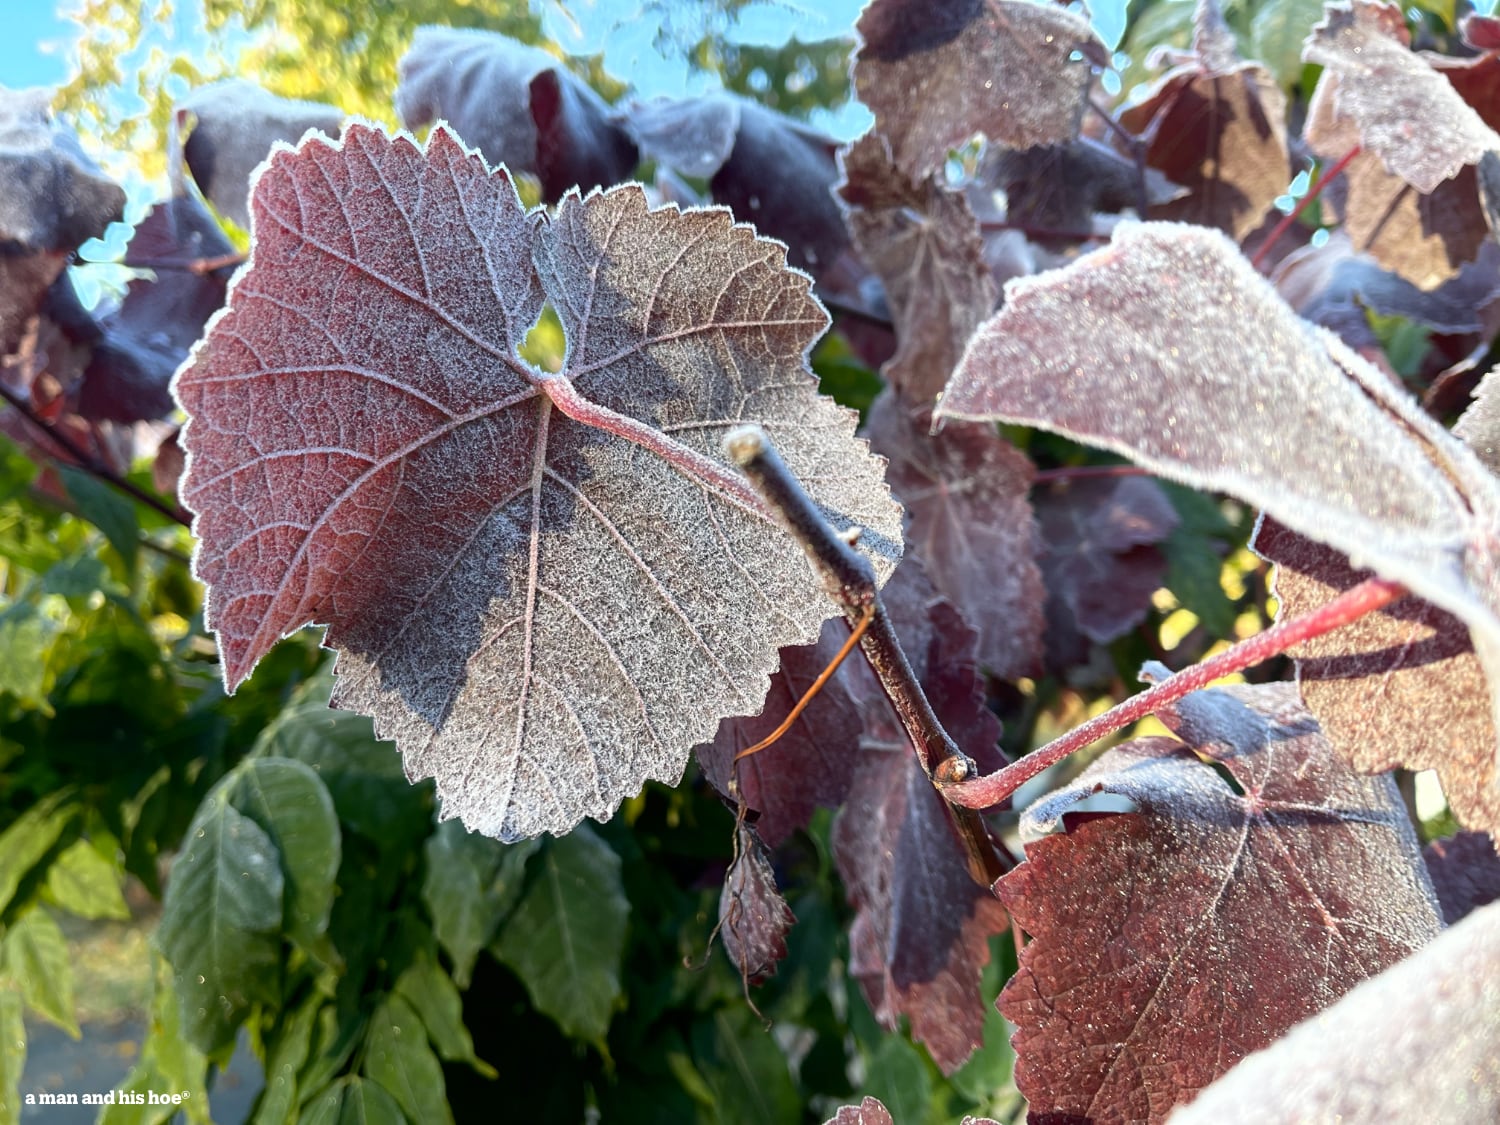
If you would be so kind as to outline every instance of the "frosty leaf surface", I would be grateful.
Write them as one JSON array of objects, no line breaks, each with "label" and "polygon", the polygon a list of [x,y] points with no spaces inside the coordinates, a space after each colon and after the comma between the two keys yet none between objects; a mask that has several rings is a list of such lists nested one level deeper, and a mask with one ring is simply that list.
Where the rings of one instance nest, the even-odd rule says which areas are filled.
[{"label": "frosty leaf surface", "polygon": [[938,416],[1032,424],[1123,453],[1155,472],[1201,489],[1222,491],[1263,509],[1288,526],[1347,553],[1355,562],[1400,583],[1466,622],[1492,685],[1500,668],[1500,578],[1496,572],[1500,498],[1495,479],[1466,448],[1378,371],[1332,336],[1300,320],[1221,233],[1168,223],[1123,226],[1109,247],[1085,256],[1065,269],[1009,283],[1003,310],[979,329],[938,407]]},{"label": "frosty leaf surface", "polygon": [[1500,1117],[1500,1025],[1494,1017],[1500,1005],[1500,907],[1492,905],[1473,914],[1391,969],[1357,987],[1332,1007],[1293,1028],[1282,1040],[1246,1059],[1171,1118],[1171,1125],[1244,1125],[1264,1121],[1366,1121],[1397,1120],[1483,1123]]},{"label": "frosty leaf surface", "polygon": [[1034,673],[1040,665],[1045,591],[1037,561],[1041,543],[1027,496],[1035,471],[1028,459],[987,424],[952,424],[936,435],[928,435],[930,412],[887,391],[870,407],[865,433],[874,451],[888,457],[887,480],[908,511],[907,549],[920,557],[935,589],[955,605],[978,634],[977,658],[992,673],[1006,680]]},{"label": "frosty leaf surface", "polygon": [[929,404],[942,391],[975,327],[993,310],[998,292],[983,255],[983,243],[977,221],[961,194],[943,188],[933,177],[914,184],[892,161],[885,138],[869,132],[841,154],[843,179],[837,190],[846,207],[846,221],[860,255],[881,280],[895,321],[897,352],[882,366],[882,374],[916,403]]},{"label": "frosty leaf surface", "polygon": [[504,164],[513,171],[537,174],[545,200],[555,203],[570,187],[608,187],[626,179],[637,163],[636,149],[624,131],[612,120],[608,106],[591,88],[546,51],[478,28],[419,27],[401,64],[395,107],[404,126],[414,130],[435,121],[445,121],[495,165]]},{"label": "frosty leaf surface", "polygon": [[196,185],[218,210],[242,228],[249,226],[249,199],[252,175],[278,142],[294,143],[312,128],[336,136],[344,120],[344,112],[334,105],[277,97],[255,83],[242,79],[229,79],[195,89],[178,103],[175,110],[179,125],[190,122],[190,129],[183,144],[183,156]]},{"label": "frosty leaf surface", "polygon": [[[998,1004],[1016,1026],[1017,1083],[1036,1114],[1157,1122],[1244,1056],[1430,940],[1440,928],[1435,905],[1397,789],[1391,779],[1361,777],[1340,766],[1290,683],[1210,689],[1186,696],[1164,720],[1187,741],[1145,737],[1109,751],[1069,785],[1026,810],[1022,833],[1064,829],[1028,845],[1026,861],[996,884],[1018,925],[1033,936]],[[1071,808],[1097,791],[1126,797],[1138,812],[1074,817]],[[1223,765],[1244,792],[1238,793],[1188,747]]]},{"label": "frosty leaf surface", "polygon": [[1478,908],[1500,899],[1500,860],[1492,836],[1483,832],[1462,831],[1451,837],[1432,841],[1423,850],[1424,861],[1442,909],[1445,924],[1451,926]]},{"label": "frosty leaf surface", "polygon": [[856,27],[862,41],[853,70],[857,96],[875,113],[877,131],[888,137],[896,165],[918,182],[941,167],[949,151],[982,132],[994,143],[1019,148],[1064,142],[1076,136],[1090,78],[1090,61],[1102,62],[1108,57],[1085,17],[1063,8],[1014,0],[964,0],[936,5],[915,0],[877,0],[864,10]]},{"label": "frosty leaf surface", "polygon": [[[1419,598],[1408,597],[1339,629],[1287,650],[1297,661],[1298,686],[1341,759],[1360,772],[1375,773],[1397,768],[1436,771],[1455,817],[1468,827],[1500,832],[1500,785],[1495,762],[1496,738],[1483,670],[1462,621]],[[1272,587],[1279,604],[1278,620],[1307,614],[1369,576],[1332,548],[1293,533],[1267,516],[1258,525],[1251,548],[1277,565]]]},{"label": "frosty leaf surface", "polygon": [[1431,193],[1442,181],[1453,178],[1463,166],[1476,164],[1485,152],[1500,148],[1500,139],[1427,62],[1410,50],[1404,15],[1398,6],[1359,0],[1330,3],[1304,49],[1304,60],[1325,66],[1325,74],[1340,79],[1332,101],[1336,113],[1353,121],[1362,147],[1379,156],[1388,170],[1422,193]]},{"label": "frosty leaf surface", "polygon": [[1483,376],[1474,392],[1473,400],[1455,425],[1453,432],[1465,441],[1487,467],[1493,472],[1500,474],[1500,378],[1496,377],[1493,369]]},{"label": "frosty leaf surface", "polygon": [[[837,526],[859,523],[882,576],[899,553],[899,516],[846,411],[817,396],[805,353],[827,320],[802,275],[784,269],[783,251],[718,211],[649,211],[638,187],[565,198],[554,219],[523,211],[505,171],[492,172],[444,128],[425,147],[356,125],[339,145],[315,137],[276,155],[256,184],[252,259],[175,388],[190,418],[183,499],[197,514],[197,573],[210,584],[208,619],[219,639],[227,683],[237,685],[278,637],[313,621],[329,624],[325,642],[340,652],[334,703],[375,715],[378,734],[401,745],[410,777],[434,776],[446,811],[474,829],[509,839],[568,829],[586,814],[604,818],[648,776],[676,781],[690,747],[711,735],[720,715],[755,711],[781,645],[810,642],[830,609],[799,550],[719,456],[721,436],[736,424],[758,420]],[[562,372],[542,373],[515,355],[546,301],[556,310],[569,344]]]},{"label": "frosty leaf surface", "polygon": [[894,1125],[894,1121],[886,1107],[875,1097],[865,1097],[859,1105],[849,1105],[841,1107],[824,1125]]}]

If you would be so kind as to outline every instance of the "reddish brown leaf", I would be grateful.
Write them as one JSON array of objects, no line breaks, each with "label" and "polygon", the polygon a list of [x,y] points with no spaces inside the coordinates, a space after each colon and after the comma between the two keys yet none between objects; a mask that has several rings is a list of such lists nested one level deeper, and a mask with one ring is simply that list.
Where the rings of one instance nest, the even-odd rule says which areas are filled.
[{"label": "reddish brown leaf", "polygon": [[1500,18],[1472,13],[1460,19],[1460,28],[1464,41],[1478,51],[1493,51],[1500,50]]},{"label": "reddish brown leaf", "polygon": [[946,190],[932,177],[916,185],[892,163],[885,138],[869,132],[841,154],[843,180],[838,188],[857,250],[883,283],[897,331],[898,351],[881,369],[886,378],[915,402],[929,404],[941,392],[974,329],[994,308],[998,292],[983,255],[983,243],[977,223],[962,194]]},{"label": "reddish brown leaf", "polygon": [[880,1101],[873,1097],[865,1097],[859,1106],[843,1106],[823,1125],[895,1125],[890,1113]]},{"label": "reddish brown leaf", "polygon": [[[197,511],[197,573],[212,585],[207,609],[232,687],[280,636],[313,621],[330,623],[326,643],[340,651],[335,702],[376,715],[378,732],[401,745],[411,777],[434,776],[448,813],[501,838],[565,831],[585,815],[605,817],[647,777],[676,780],[691,746],[711,735],[721,715],[759,707],[780,646],[811,641],[831,609],[800,551],[720,457],[721,438],[734,424],[759,420],[838,526],[859,523],[881,574],[899,552],[899,513],[853,430],[853,414],[817,396],[806,351],[827,320],[802,275],[784,269],[784,251],[718,211],[649,211],[639,187],[565,198],[554,219],[524,212],[509,180],[439,127],[423,149],[355,125],[339,145],[314,137],[276,155],[256,182],[252,258],[176,386],[189,420],[184,500]],[[546,301],[554,306],[570,345],[562,373],[540,372],[515,355]]]},{"label": "reddish brown leaf", "polygon": [[231,79],[195,89],[175,107],[177,125],[190,127],[183,145],[183,155],[197,187],[219,212],[243,228],[249,226],[249,199],[252,175],[278,142],[293,143],[314,128],[334,137],[344,121],[343,111],[333,105],[279,98],[247,79]]},{"label": "reddish brown leaf", "polygon": [[740,220],[754,223],[760,232],[788,243],[790,262],[823,279],[841,261],[849,244],[840,210],[829,192],[839,176],[834,156],[837,142],[799,122],[751,102],[724,94],[705,97],[665,99],[630,106],[624,120],[645,156],[689,176],[708,180],[713,201],[729,207]]},{"label": "reddish brown leaf", "polygon": [[[1072,783],[1023,815],[1023,830],[1066,829],[1027,846],[1027,861],[997,883],[997,892],[1032,938],[998,1004],[1016,1026],[1017,1083],[1035,1114],[1071,1115],[1068,1120],[1159,1121],[1246,1055],[1431,939],[1439,929],[1438,911],[1394,782],[1355,775],[1338,764],[1292,684],[1210,688],[1185,697],[1166,719],[1188,742],[1146,737],[1109,751]],[[1075,817],[1068,810],[1097,791],[1126,797],[1139,812]],[[1240,794],[1194,755],[1189,745],[1212,757],[1236,779]]]},{"label": "reddish brown leaf", "polygon": [[[1496,772],[1494,731],[1484,673],[1463,622],[1417,597],[1408,597],[1345,627],[1292,648],[1301,692],[1342,760],[1363,773],[1378,773],[1399,767],[1436,771],[1455,817],[1465,826],[1500,832],[1500,785]],[[1279,602],[1278,619],[1297,617],[1313,610],[1371,575],[1368,570],[1356,570],[1340,552],[1296,534],[1265,516],[1252,539],[1251,548],[1278,565],[1272,588]]]},{"label": "reddish brown leaf", "polygon": [[496,33],[473,28],[419,27],[400,65],[395,109],[403,124],[413,130],[435,121],[446,121],[494,165],[505,164],[511,171],[533,173],[540,181],[544,200],[556,203],[569,188],[607,187],[626,180],[638,161],[635,147],[598,95],[551,54]]},{"label": "reddish brown leaf", "polygon": [[1202,3],[1198,8],[1194,51],[1190,60],[1163,75],[1141,101],[1122,112],[1120,122],[1147,140],[1146,161],[1173,182],[1189,190],[1186,197],[1152,207],[1151,217],[1218,227],[1240,242],[1260,225],[1290,181],[1285,98],[1274,76],[1261,64],[1243,62],[1236,53],[1233,37],[1213,3]]},{"label": "reddish brown leaf", "polygon": [[776,964],[787,956],[786,934],[796,919],[778,889],[768,853],[754,827],[743,822],[737,826],[736,858],[726,874],[719,905],[720,934],[727,954],[747,984],[754,984],[774,975]]},{"label": "reddish brown leaf", "polygon": [[862,14],[856,28],[862,41],[853,69],[857,95],[875,114],[877,131],[887,136],[897,166],[919,183],[943,165],[949,151],[982,132],[994,143],[1019,148],[1059,143],[1076,137],[1090,79],[1089,64],[1105,65],[1108,56],[1085,17],[1063,8],[1014,0],[966,0],[937,4],[914,0],[876,0]]},{"label": "reddish brown leaf", "polygon": [[1304,59],[1324,66],[1328,80],[1338,79],[1336,88],[1325,93],[1336,116],[1351,120],[1362,148],[1379,156],[1388,170],[1425,195],[1456,175],[1462,167],[1475,165],[1486,152],[1500,148],[1500,139],[1429,64],[1410,50],[1404,15],[1398,5],[1359,0],[1330,3],[1304,49]]},{"label": "reddish brown leaf", "polygon": [[937,435],[929,435],[930,412],[887,391],[870,407],[865,433],[874,451],[888,457],[887,480],[908,511],[907,548],[920,557],[936,590],[954,604],[978,633],[978,661],[1001,679],[1033,674],[1040,664],[1045,591],[1037,561],[1041,543],[1027,496],[1035,470],[1027,458],[986,423],[951,425]]},{"label": "reddish brown leaf", "polygon": [[[1488,237],[1489,226],[1480,198],[1475,166],[1465,164],[1425,193],[1390,171],[1377,151],[1363,150],[1346,167],[1344,173],[1327,187],[1322,198],[1330,216],[1341,223],[1357,250],[1368,252],[1384,267],[1398,273],[1422,289],[1433,289],[1455,275],[1462,265],[1472,260]],[[1333,71],[1325,71],[1310,105],[1304,136],[1309,146],[1329,164],[1341,158],[1361,142],[1354,120],[1335,114],[1339,78]]]},{"label": "reddish brown leaf", "polygon": [[1424,859],[1442,909],[1445,924],[1452,925],[1476,909],[1500,899],[1500,859],[1492,838],[1488,833],[1464,831],[1448,838],[1431,841],[1423,850]]},{"label": "reddish brown leaf", "polygon": [[1259,1125],[1263,1122],[1441,1122],[1445,1125],[1485,1125],[1500,1118],[1500,981],[1500,905],[1479,911],[1385,973],[1358,986],[1334,1006],[1298,1026],[1269,1049],[1251,1056],[1171,1119],[1174,1125]]}]

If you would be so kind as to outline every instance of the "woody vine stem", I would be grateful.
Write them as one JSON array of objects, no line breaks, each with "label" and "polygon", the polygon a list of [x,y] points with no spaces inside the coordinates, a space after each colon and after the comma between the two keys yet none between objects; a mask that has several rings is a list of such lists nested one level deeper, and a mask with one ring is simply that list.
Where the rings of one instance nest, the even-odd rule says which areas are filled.
[{"label": "woody vine stem", "polygon": [[978,811],[1007,801],[1022,784],[1076,751],[1218,679],[1262,662],[1308,640],[1340,628],[1407,595],[1401,583],[1371,577],[1308,614],[1285,620],[1209,659],[1173,675],[993,774],[974,777],[974,763],[958,749],[936,716],[897,639],[881,601],[872,566],[855,548],[859,529],[843,534],[833,528],[781,459],[767,435],[757,425],[736,428],[725,438],[725,450],[810,558],[824,588],[855,630],[863,627],[860,646],[902,722],[926,774],[945,799],[956,830],[966,849],[971,876],[988,887],[1005,869]]}]

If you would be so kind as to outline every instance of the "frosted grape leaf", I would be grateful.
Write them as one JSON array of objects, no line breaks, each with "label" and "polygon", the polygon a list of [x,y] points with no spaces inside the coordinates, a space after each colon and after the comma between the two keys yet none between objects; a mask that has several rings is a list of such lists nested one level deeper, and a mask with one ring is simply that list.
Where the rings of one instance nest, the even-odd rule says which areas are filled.
[{"label": "frosted grape leaf", "polygon": [[1482,1123],[1500,1119],[1500,1024],[1494,1016],[1500,1005],[1500,906],[1490,905],[1470,916],[1404,961],[1354,989],[1334,1006],[1293,1028],[1283,1039],[1243,1061],[1190,1105],[1172,1116],[1170,1125],[1255,1125],[1267,1121],[1404,1121]]},{"label": "frosted grape leaf", "polygon": [[893,164],[885,138],[868,132],[840,155],[843,179],[836,190],[846,206],[845,218],[859,253],[882,281],[895,323],[898,351],[881,367],[884,376],[916,402],[930,405],[945,384],[976,325],[993,311],[998,292],[984,258],[979,226],[962,195],[945,189],[932,177],[916,185]]},{"label": "frosted grape leaf", "polygon": [[1455,425],[1453,432],[1467,443],[1480,459],[1492,472],[1500,474],[1500,380],[1492,369],[1483,376],[1474,392],[1472,402]]},{"label": "frosted grape leaf", "polygon": [[1500,861],[1493,839],[1488,833],[1464,831],[1447,838],[1432,841],[1423,850],[1424,859],[1442,909],[1445,923],[1451,926],[1476,909],[1500,899]]},{"label": "frosted grape leaf", "polygon": [[505,163],[512,171],[537,174],[546,201],[555,203],[570,187],[607,187],[625,180],[637,164],[637,153],[628,135],[612,120],[609,108],[591,88],[547,52],[493,32],[473,28],[419,27],[399,65],[400,78],[395,98],[398,117],[410,129],[445,120],[494,165]]},{"label": "frosted grape leaf", "polygon": [[1061,270],[1008,284],[1004,309],[978,330],[938,408],[938,416],[1009,421],[1044,427],[1128,455],[1154,472],[1197,488],[1227,493],[1268,512],[1285,525],[1335,548],[1461,619],[1469,629],[1494,698],[1500,659],[1500,483],[1461,442],[1426,415],[1407,394],[1330,334],[1300,320],[1225,237],[1208,229],[1168,224],[1123,226],[1111,245]]},{"label": "frosted grape leaf", "polygon": [[1353,122],[1361,147],[1379,156],[1388,170],[1422,193],[1431,193],[1444,180],[1452,179],[1463,166],[1476,164],[1485,153],[1500,148],[1500,139],[1459,96],[1450,84],[1423,59],[1410,50],[1404,15],[1400,7],[1363,0],[1330,3],[1304,49],[1304,60],[1325,66],[1325,75],[1339,80],[1331,98],[1334,113]]},{"label": "frosted grape leaf", "polygon": [[823,1125],[895,1125],[893,1118],[884,1105],[877,1098],[866,1096],[859,1105],[849,1105],[840,1107],[834,1116]]},{"label": "frosted grape leaf", "polygon": [[[605,817],[649,776],[675,782],[691,746],[711,735],[721,715],[756,710],[780,646],[811,642],[830,608],[803,556],[718,453],[731,426],[758,420],[837,526],[859,525],[882,578],[899,555],[899,516],[875,460],[853,436],[854,415],[817,395],[805,354],[828,320],[777,244],[758,239],[722,210],[650,212],[638,186],[564,199],[555,217],[523,211],[510,180],[439,127],[425,148],[357,124],[340,144],[316,137],[274,154],[254,190],[252,260],[175,385],[189,420],[183,500],[197,513],[197,572],[210,586],[207,613],[232,688],[279,637],[312,622],[328,623],[325,643],[340,652],[334,703],[376,716],[378,734],[401,745],[409,777],[434,776],[447,813],[502,839],[566,831],[585,815]],[[569,343],[562,372],[548,375],[515,354],[547,301],[555,308]]]},{"label": "frosted grape leaf", "polygon": [[994,674],[1006,680],[1035,673],[1040,666],[1045,592],[1037,560],[1041,542],[1027,497],[1035,471],[1027,457],[986,424],[953,424],[937,435],[929,435],[930,410],[911,405],[888,390],[870,407],[865,433],[874,451],[890,459],[886,478],[909,512],[908,550],[921,558],[935,588],[958,608],[978,633],[977,658]]},{"label": "frosted grape leaf", "polygon": [[[1291,648],[1301,692],[1342,760],[1360,772],[1373,773],[1403,767],[1415,771],[1435,769],[1454,815],[1463,825],[1500,832],[1500,780],[1496,773],[1496,737],[1483,672],[1466,629],[1460,619],[1410,595],[1347,626]],[[1277,565],[1272,588],[1279,602],[1278,619],[1288,619],[1310,612],[1369,576],[1334,549],[1294,533],[1267,516],[1261,518],[1251,548]]]},{"label": "frosted grape leaf", "polygon": [[314,128],[335,135],[344,119],[343,111],[330,104],[280,98],[252,82],[242,79],[229,79],[194,89],[175,108],[176,127],[189,126],[182,148],[183,156],[197,186],[219,211],[243,228],[249,225],[248,202],[252,175],[278,142],[292,143]]},{"label": "frosted grape leaf", "polygon": [[1192,59],[1163,75],[1140,102],[1121,112],[1121,123],[1146,140],[1146,161],[1173,182],[1189,189],[1185,197],[1152,207],[1150,217],[1190,222],[1220,228],[1240,242],[1261,224],[1277,197],[1285,192],[1290,175],[1285,118],[1285,97],[1273,76],[1259,63],[1246,63],[1237,56],[1233,37],[1213,3],[1199,3]]},{"label": "frosted grape leaf", "polygon": [[875,113],[877,131],[888,137],[896,165],[918,182],[942,167],[948,152],[981,132],[996,144],[1020,148],[1059,143],[1076,137],[1090,79],[1090,62],[1105,66],[1109,56],[1083,16],[1060,7],[1015,0],[972,0],[934,5],[923,0],[874,0],[862,14],[856,27],[862,41],[853,69],[857,96]]},{"label": "frosted grape leaf", "polygon": [[[1022,833],[1064,828],[1027,846],[1026,862],[998,881],[997,891],[1019,925],[1033,937],[999,1000],[1000,1011],[1016,1025],[1017,1083],[1036,1114],[1076,1115],[1068,1120],[1160,1120],[1241,1058],[1433,938],[1440,924],[1415,839],[1393,780],[1358,776],[1339,764],[1290,683],[1210,689],[1188,695],[1163,719],[1187,741],[1145,737],[1109,751],[1069,785],[1026,810]],[[1069,813],[1079,801],[1098,791],[1126,797],[1138,812],[1086,816]],[[1234,777],[1239,793],[1192,751],[1210,756]]]}]

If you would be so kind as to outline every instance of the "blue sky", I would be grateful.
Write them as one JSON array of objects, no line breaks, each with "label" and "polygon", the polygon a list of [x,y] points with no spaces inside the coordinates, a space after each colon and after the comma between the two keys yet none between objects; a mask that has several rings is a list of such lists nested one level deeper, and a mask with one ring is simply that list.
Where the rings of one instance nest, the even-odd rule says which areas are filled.
[{"label": "blue sky", "polygon": [[14,88],[57,85],[66,80],[69,47],[76,34],[76,24],[58,15],[56,0],[12,0],[5,13],[5,34],[0,37],[0,84]]}]

